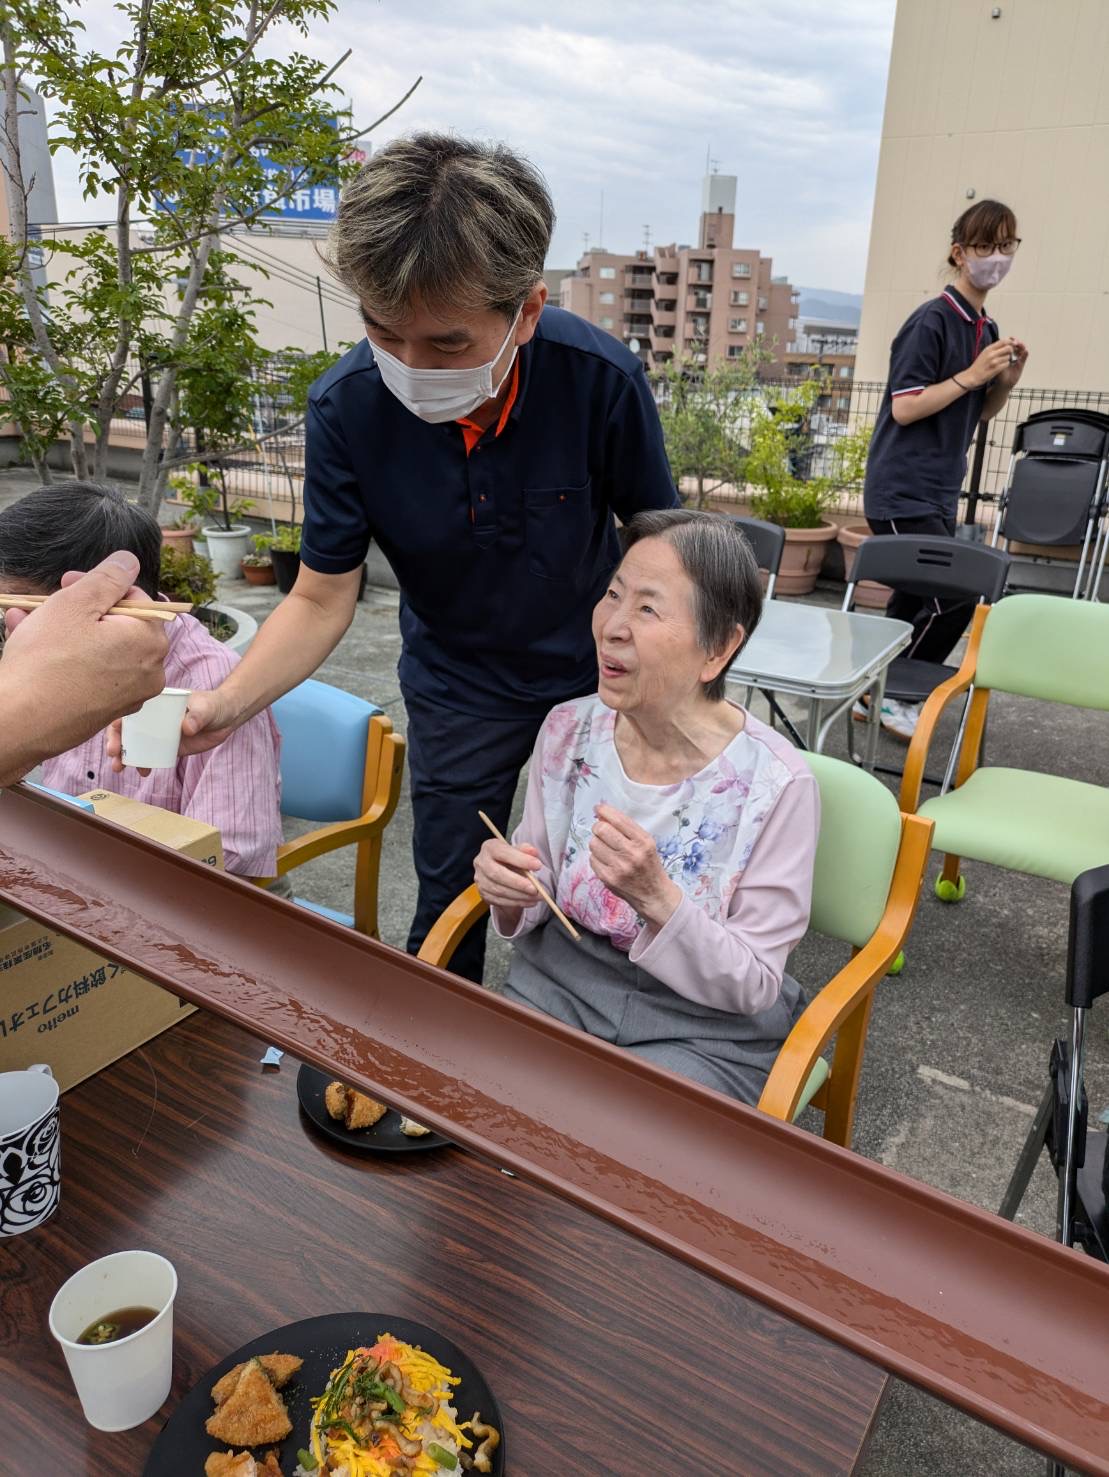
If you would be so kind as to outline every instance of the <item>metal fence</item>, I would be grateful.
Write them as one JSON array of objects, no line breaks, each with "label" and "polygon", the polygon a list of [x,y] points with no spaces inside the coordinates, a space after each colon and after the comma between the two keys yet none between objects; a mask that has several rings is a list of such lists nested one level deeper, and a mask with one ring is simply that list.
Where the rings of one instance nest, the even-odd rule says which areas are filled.
[{"label": "metal fence", "polygon": [[[970,449],[962,496],[963,514],[968,521],[989,522],[1006,480],[1016,429],[1035,412],[1060,407],[1089,409],[1109,414],[1109,392],[1017,387],[997,416],[980,427],[977,438]],[[803,477],[835,473],[834,447],[839,437],[861,426],[874,426],[886,392],[885,382],[828,378],[826,392],[816,403],[811,414],[809,442],[794,472]],[[829,511],[863,517],[862,486],[846,488]],[[760,392],[772,404],[775,396],[797,387],[799,378],[760,381]],[[746,488],[726,487],[713,495],[713,502],[744,504],[749,494]]]},{"label": "metal fence", "polygon": [[[294,405],[289,391],[282,356],[276,354],[257,376],[253,428],[257,445],[223,461],[228,485],[235,497],[252,500],[259,516],[283,518],[299,515],[304,473],[304,432],[301,407]],[[1005,483],[1014,436],[1019,425],[1035,412],[1056,407],[1093,409],[1109,415],[1109,392],[1017,388],[996,418],[982,426],[969,455],[963,493],[964,509],[969,521],[988,522]],[[794,470],[803,477],[831,474],[835,467],[835,441],[849,431],[874,424],[887,389],[883,382],[828,378],[826,391],[815,404],[810,418],[806,445]],[[113,440],[138,447],[146,436],[146,403],[138,383],[112,424]],[[831,511],[862,517],[862,487],[846,488]],[[796,387],[798,378],[761,381],[758,393],[772,403],[775,396]],[[173,449],[173,456],[202,456],[192,431],[183,431]],[[746,502],[748,489],[733,487],[714,493],[714,502]]]},{"label": "metal fence", "polygon": [[[304,443],[303,412],[290,395],[286,361],[276,354],[254,375],[254,389],[250,432],[242,440],[255,442],[229,456],[215,456],[191,428],[179,429],[168,452],[174,461],[184,457],[220,462],[231,498],[252,502],[254,515],[282,520],[299,519],[304,475]],[[146,439],[150,403],[158,385],[151,379],[144,384],[137,367],[131,371],[135,388],[125,397],[111,423],[111,438],[116,445],[141,448]],[[173,489],[168,490],[167,501],[176,501]]]}]

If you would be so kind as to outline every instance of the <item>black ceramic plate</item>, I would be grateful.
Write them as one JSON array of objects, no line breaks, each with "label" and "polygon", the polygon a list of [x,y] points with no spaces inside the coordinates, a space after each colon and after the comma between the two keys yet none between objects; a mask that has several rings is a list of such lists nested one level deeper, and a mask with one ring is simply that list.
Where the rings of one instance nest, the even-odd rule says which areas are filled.
[{"label": "black ceramic plate", "polygon": [[409,1137],[401,1131],[402,1115],[391,1108],[372,1128],[348,1130],[342,1121],[333,1119],[327,1111],[323,1098],[328,1084],[336,1078],[335,1074],[323,1072],[307,1064],[302,1064],[297,1079],[297,1092],[302,1109],[312,1123],[322,1134],[344,1147],[362,1152],[408,1152],[440,1148],[450,1141],[434,1131],[420,1137]]},{"label": "black ceramic plate", "polygon": [[417,1323],[387,1314],[345,1313],[316,1317],[291,1324],[252,1340],[211,1368],[181,1401],[156,1440],[144,1468],[144,1477],[202,1477],[208,1454],[230,1449],[207,1434],[204,1424],[214,1409],[210,1393],[217,1380],[235,1365],[255,1355],[276,1352],[298,1355],[305,1361],[300,1371],[282,1392],[294,1430],[278,1448],[280,1467],[286,1477],[297,1468],[297,1449],[308,1446],[312,1398],[322,1394],[332,1370],[340,1366],[351,1348],[373,1344],[383,1332],[424,1349],[462,1379],[453,1398],[461,1420],[468,1420],[476,1410],[503,1435],[493,1460],[494,1477],[503,1477],[505,1458],[504,1432],[497,1403],[483,1377],[466,1355],[446,1338]]}]

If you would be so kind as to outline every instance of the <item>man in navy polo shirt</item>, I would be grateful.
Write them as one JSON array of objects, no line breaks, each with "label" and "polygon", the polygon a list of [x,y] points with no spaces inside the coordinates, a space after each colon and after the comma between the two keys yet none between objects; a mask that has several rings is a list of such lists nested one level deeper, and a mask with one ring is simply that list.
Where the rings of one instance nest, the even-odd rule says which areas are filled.
[{"label": "man in navy polo shirt", "polygon": [[[331,249],[333,269],[361,302],[367,336],[314,385],[309,396],[301,573],[292,593],[265,623],[240,666],[215,693],[192,695],[183,749],[205,748],[314,672],[338,642],[353,618],[361,570],[371,539],[376,541],[399,579],[403,648],[398,671],[405,703],[419,900],[407,947],[414,952],[442,910],[473,880],[473,860],[484,837],[479,807],[506,830],[515,786],[544,717],[554,704],[596,690],[597,673],[589,620],[619,555],[614,519],[677,502],[657,414],[641,363],[611,336],[546,303],[542,272],[555,217],[539,173],[510,150],[424,133],[396,141],[376,154],[343,194]],[[477,928],[455,953],[452,969],[480,980],[485,934]]]}]

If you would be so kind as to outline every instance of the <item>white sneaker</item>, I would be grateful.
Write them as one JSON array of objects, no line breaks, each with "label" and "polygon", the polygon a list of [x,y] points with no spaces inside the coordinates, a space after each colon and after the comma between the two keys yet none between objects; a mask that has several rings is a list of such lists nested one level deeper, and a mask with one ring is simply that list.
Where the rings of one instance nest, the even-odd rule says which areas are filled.
[{"label": "white sneaker", "polygon": [[907,743],[912,740],[920,715],[920,705],[900,702],[895,700],[883,700],[880,719],[882,728],[896,737]]},{"label": "white sneaker", "polygon": [[[885,698],[882,703],[880,719],[881,725],[885,730],[906,742],[911,741],[919,718],[920,708],[918,704],[909,704]],[[869,696],[865,695],[854,703],[852,710],[852,716],[855,721],[864,722],[869,719]]]}]

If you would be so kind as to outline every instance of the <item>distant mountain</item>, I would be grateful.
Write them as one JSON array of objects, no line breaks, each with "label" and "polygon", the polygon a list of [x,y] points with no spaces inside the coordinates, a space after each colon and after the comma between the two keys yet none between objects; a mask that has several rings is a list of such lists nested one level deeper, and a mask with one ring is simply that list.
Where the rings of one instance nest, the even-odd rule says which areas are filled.
[{"label": "distant mountain", "polygon": [[862,295],[827,289],[800,287],[800,315],[858,326],[861,317]]}]

